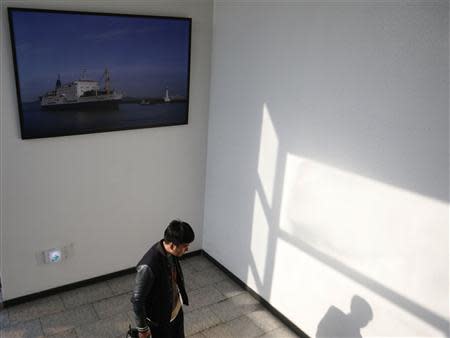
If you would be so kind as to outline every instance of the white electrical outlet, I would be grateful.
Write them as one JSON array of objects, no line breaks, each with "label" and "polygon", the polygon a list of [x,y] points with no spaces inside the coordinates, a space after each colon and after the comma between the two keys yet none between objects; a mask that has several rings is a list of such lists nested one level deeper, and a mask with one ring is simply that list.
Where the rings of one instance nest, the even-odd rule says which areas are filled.
[{"label": "white electrical outlet", "polygon": [[45,262],[46,264],[53,263],[58,263],[62,261],[64,257],[63,258],[63,253],[61,249],[55,248],[52,249],[44,251],[44,256]]},{"label": "white electrical outlet", "polygon": [[47,264],[60,263],[66,260],[68,257],[73,255],[73,243],[69,243],[71,244],[65,246],[52,248],[53,249],[48,249],[35,254],[36,255],[38,265],[43,264]]}]

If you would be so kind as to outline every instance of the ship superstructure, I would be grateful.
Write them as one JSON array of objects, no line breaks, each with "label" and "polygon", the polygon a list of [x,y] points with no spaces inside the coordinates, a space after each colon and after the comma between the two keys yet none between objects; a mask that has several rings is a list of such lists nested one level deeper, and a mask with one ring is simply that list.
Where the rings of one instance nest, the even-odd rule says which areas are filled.
[{"label": "ship superstructure", "polygon": [[65,84],[61,84],[60,76],[58,76],[54,90],[48,92],[43,96],[41,98],[41,108],[46,109],[55,109],[62,110],[66,109],[91,108],[117,108],[119,103],[123,99],[123,94],[110,89],[110,78],[108,70],[106,68],[104,73],[105,83],[104,89],[100,88],[98,81],[81,78],[81,79]]}]

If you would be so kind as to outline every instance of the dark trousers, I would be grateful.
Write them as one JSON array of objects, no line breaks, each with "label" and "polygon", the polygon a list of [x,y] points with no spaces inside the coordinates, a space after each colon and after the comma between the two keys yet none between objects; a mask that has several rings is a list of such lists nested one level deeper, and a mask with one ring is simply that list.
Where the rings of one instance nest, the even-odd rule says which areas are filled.
[{"label": "dark trousers", "polygon": [[152,338],[185,338],[184,329],[184,316],[183,311],[181,308],[176,318],[170,323],[166,326],[151,327]]}]

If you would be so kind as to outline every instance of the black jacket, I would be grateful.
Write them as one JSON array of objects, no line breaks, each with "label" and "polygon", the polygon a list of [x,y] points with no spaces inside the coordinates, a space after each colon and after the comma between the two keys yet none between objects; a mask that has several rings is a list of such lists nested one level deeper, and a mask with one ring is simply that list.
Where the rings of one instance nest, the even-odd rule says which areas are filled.
[{"label": "black jacket", "polygon": [[[158,326],[160,325],[165,326],[169,324],[173,305],[172,300],[173,291],[172,287],[170,265],[167,257],[168,253],[165,251],[162,240],[150,248],[137,265],[136,283],[131,300],[135,314],[137,327],[141,330],[146,330],[148,321],[151,325]],[[174,257],[175,266],[177,273],[177,284],[184,304],[189,306],[187,294],[185,290],[184,280],[180,264],[177,257]]]}]

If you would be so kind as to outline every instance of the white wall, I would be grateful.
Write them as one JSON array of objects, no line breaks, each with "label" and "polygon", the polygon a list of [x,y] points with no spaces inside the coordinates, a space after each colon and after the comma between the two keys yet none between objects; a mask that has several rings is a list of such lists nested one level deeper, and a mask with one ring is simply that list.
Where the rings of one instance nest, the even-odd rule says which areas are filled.
[{"label": "white wall", "polygon": [[[174,1],[36,1],[2,1],[1,68],[1,270],[3,299],[9,299],[128,268],[134,266],[149,246],[162,237],[162,231],[172,218],[181,218],[191,223],[198,236],[191,250],[201,249],[204,197],[204,191],[212,25],[212,0]],[[7,5],[56,9],[192,17],[192,34],[189,125],[102,133],[64,137],[21,140],[12,59],[6,9]],[[64,263],[54,266],[40,266],[36,264],[35,252],[73,242],[73,255]]]},{"label": "white wall", "polygon": [[[448,180],[449,10],[447,1],[399,1],[239,2],[215,1],[213,49],[203,248],[309,335],[315,337],[319,324],[335,336],[349,336],[360,330],[364,337],[448,336],[449,283]],[[364,327],[365,313],[373,312],[373,319]]]}]

